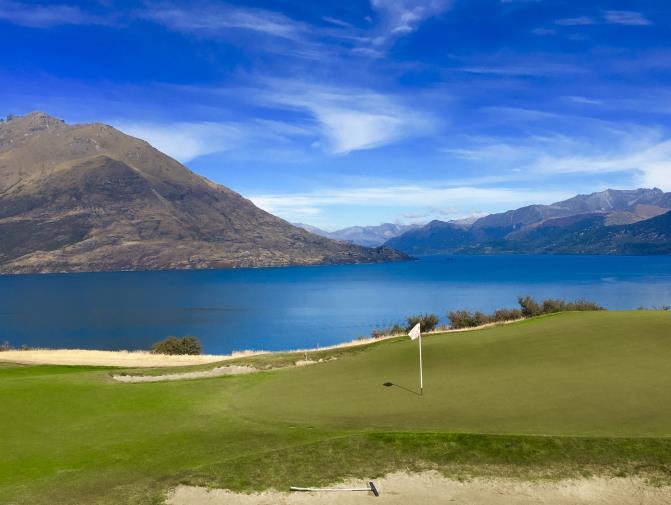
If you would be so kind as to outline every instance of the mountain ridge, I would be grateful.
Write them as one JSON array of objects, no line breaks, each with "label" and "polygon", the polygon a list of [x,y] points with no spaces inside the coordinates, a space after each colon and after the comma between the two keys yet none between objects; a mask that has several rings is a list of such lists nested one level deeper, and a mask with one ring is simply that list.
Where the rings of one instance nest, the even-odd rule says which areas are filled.
[{"label": "mountain ridge", "polygon": [[339,242],[314,235],[260,209],[234,191],[205,179],[143,141],[100,123],[70,125],[44,113],[36,112],[0,123],[0,237],[0,273],[40,273],[55,272],[210,268],[303,265],[376,262],[409,259],[406,255],[384,246],[372,249]]},{"label": "mountain ridge", "polygon": [[293,223],[293,224],[313,233],[336,240],[342,241],[367,247],[376,247],[382,245],[388,240],[408,231],[419,227],[420,225],[411,224],[407,225],[392,223],[384,223],[379,225],[365,226],[353,226],[333,231],[327,231],[311,225],[303,223]]},{"label": "mountain ridge", "polygon": [[[635,224],[653,220],[652,224],[660,227],[656,235],[667,238],[666,219],[655,219],[671,212],[671,193],[665,193],[658,188],[649,189],[640,188],[633,190],[608,190],[575,197],[548,205],[532,205],[482,217],[469,226],[458,225],[452,222],[434,221],[419,229],[407,232],[386,242],[388,246],[416,255],[449,254],[553,253],[576,254],[586,253],[601,254],[632,254],[626,251],[648,251],[647,254],[671,254],[671,240],[658,240],[650,230],[643,236],[637,237],[636,232],[645,229]],[[616,231],[629,239],[624,242],[611,233]]]}]

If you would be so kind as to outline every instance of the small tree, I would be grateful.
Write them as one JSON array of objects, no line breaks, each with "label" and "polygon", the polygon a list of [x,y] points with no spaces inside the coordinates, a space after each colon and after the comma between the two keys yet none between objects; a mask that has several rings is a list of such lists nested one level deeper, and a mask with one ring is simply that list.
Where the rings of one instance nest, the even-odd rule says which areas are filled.
[{"label": "small tree", "polygon": [[492,320],[489,316],[484,313],[480,311],[476,311],[473,315],[473,326],[481,326],[490,323]]},{"label": "small tree", "polygon": [[509,321],[519,319],[523,317],[521,310],[517,309],[497,309],[491,317],[494,321],[499,322]]},{"label": "small tree", "polygon": [[465,310],[459,310],[457,311],[450,311],[447,315],[450,325],[451,329],[460,329],[474,326],[473,325],[473,317],[469,311]]},{"label": "small tree", "polygon": [[565,310],[574,311],[598,311],[605,310],[603,307],[594,302],[589,301],[585,299],[578,299],[577,301],[571,302],[565,304]]},{"label": "small tree", "polygon": [[202,345],[196,337],[188,336],[181,338],[170,336],[163,340],[153,344],[151,352],[157,354],[180,355],[197,355],[202,354]]},{"label": "small tree", "polygon": [[422,315],[411,316],[407,318],[407,324],[406,331],[410,331],[415,325],[419,323],[422,331],[426,332],[433,331],[436,327],[439,321],[439,317],[435,314],[420,314]]},{"label": "small tree", "polygon": [[539,315],[543,313],[543,309],[533,298],[529,296],[519,297],[518,302],[521,308],[522,313],[524,317],[533,317]]},{"label": "small tree", "polygon": [[543,300],[542,312],[545,314],[561,312],[567,310],[567,305],[564,300],[556,299],[550,299],[552,298]]}]

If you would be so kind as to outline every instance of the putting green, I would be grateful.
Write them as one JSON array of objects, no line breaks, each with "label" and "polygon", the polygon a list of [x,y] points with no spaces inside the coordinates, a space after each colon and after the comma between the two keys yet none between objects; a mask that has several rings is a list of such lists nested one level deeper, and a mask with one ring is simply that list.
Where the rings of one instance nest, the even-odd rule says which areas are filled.
[{"label": "putting green", "polygon": [[432,431],[560,435],[641,436],[671,436],[671,312],[599,312],[559,314],[484,330],[430,336],[423,339],[425,388],[423,398],[399,387],[383,388],[386,380],[413,391],[419,390],[417,343],[406,339],[385,344],[345,360],[330,362],[321,366],[279,373],[249,388],[235,403],[247,416],[295,424],[310,424],[340,429]]},{"label": "putting green", "polygon": [[[636,311],[620,312],[566,313],[482,330],[425,337],[425,394],[421,398],[409,390],[417,387],[417,344],[405,338],[382,342],[322,364],[243,376],[161,383],[121,384],[111,381],[109,369],[89,367],[28,366],[0,365],[0,504],[160,503],[165,490],[182,482],[246,489],[324,484],[345,476],[373,476],[399,468],[435,468],[449,472],[476,474],[492,467],[511,475],[573,475],[587,468],[629,474],[641,468],[669,468],[671,458],[671,370],[671,312]],[[401,387],[382,387],[387,380]]]}]

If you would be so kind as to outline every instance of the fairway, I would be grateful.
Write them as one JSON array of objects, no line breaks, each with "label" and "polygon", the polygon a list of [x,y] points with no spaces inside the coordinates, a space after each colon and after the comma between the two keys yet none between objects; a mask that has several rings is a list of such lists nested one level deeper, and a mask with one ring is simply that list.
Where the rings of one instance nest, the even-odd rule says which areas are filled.
[{"label": "fairway", "polygon": [[[482,330],[430,335],[424,339],[425,389],[422,398],[412,391],[418,388],[417,345],[405,337],[372,344],[317,365],[238,376],[162,383],[120,384],[110,379],[111,368],[0,365],[0,503],[66,504],[89,503],[161,503],[164,491],[183,482],[244,490],[322,484],[347,477],[371,477],[395,470],[434,468],[453,475],[485,475],[490,467],[506,475],[557,477],[592,472],[631,474],[647,469],[668,476],[671,451],[671,311],[562,313]],[[247,364],[269,359],[261,356],[246,358]],[[385,388],[387,380],[402,387]]]}]

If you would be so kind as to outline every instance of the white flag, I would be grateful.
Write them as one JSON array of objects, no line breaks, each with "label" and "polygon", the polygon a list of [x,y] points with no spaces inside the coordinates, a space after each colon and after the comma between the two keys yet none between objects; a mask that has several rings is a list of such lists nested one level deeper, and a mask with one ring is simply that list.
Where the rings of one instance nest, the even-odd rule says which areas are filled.
[{"label": "white flag", "polygon": [[417,339],[420,335],[420,323],[417,323],[411,330],[408,335],[413,340]]}]

